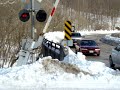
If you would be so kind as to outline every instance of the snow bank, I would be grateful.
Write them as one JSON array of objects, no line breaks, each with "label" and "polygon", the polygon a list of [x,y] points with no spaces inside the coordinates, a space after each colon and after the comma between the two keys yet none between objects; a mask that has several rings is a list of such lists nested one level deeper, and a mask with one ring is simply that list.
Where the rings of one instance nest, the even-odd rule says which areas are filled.
[{"label": "snow bank", "polygon": [[[54,32],[49,32],[45,34],[45,38],[49,39],[48,40],[56,42],[56,43],[62,41],[60,40],[64,39],[64,32],[56,31]],[[93,31],[89,31],[87,30],[83,31],[79,30],[81,31],[77,31],[80,32],[82,36],[87,35],[101,34],[107,34],[116,33],[120,33],[120,31],[118,30],[101,30]]]},{"label": "snow bank", "polygon": [[82,30],[78,31],[82,34],[80,35],[88,35],[101,34],[107,34],[116,33],[120,33],[120,30],[95,30],[97,31],[92,30],[94,31],[90,30],[92,31],[87,30],[83,30],[81,31]]},{"label": "snow bank", "polygon": [[58,43],[62,40],[64,39],[64,32],[57,31],[55,32],[51,32],[47,33],[44,35],[46,39],[50,40],[48,41],[54,41],[52,42]]},{"label": "snow bank", "polygon": [[[80,52],[79,51],[76,55],[70,48],[69,50],[69,54],[65,57],[63,61],[61,62],[56,59],[52,59],[51,57],[47,57],[40,59],[36,62],[32,64],[20,66],[18,67],[6,68],[0,69],[0,90],[38,90],[43,89],[47,90],[52,89],[50,90],[56,89],[54,90],[60,89],[64,89],[68,90],[73,89],[75,90],[80,89],[102,89],[100,90],[107,89],[112,89],[110,90],[120,89],[120,71],[111,69],[110,68],[105,66],[105,64],[101,62],[89,61],[86,60],[84,55]],[[50,35],[48,34],[46,34],[46,38],[49,38],[49,40],[52,40],[56,42],[59,42],[62,38],[63,33],[58,33],[60,32],[52,33],[51,31]]]},{"label": "snow bank", "polygon": [[115,41],[113,42],[120,43],[120,38],[110,36],[112,35],[110,34],[108,35],[107,36],[106,34],[105,39]]},{"label": "snow bank", "polygon": [[85,56],[80,53],[77,54],[77,55],[71,51],[70,51],[69,55],[65,57],[65,59],[61,62],[57,60],[54,59],[54,60],[50,57],[46,57],[32,64],[18,67],[0,69],[0,90],[5,89],[9,89],[30,90],[38,90],[41,88],[82,88],[119,88],[120,84],[120,72],[118,71],[113,70],[107,67],[102,63],[98,62],[94,62],[85,60]]},{"label": "snow bank", "polygon": [[109,35],[105,35],[105,37],[101,38],[101,41],[108,44],[116,46],[116,45],[120,44],[120,38],[114,37],[110,35],[112,34],[107,34]]},{"label": "snow bank", "polygon": [[115,71],[114,70],[109,68],[110,67],[106,67],[104,63],[100,62],[92,61],[88,61],[85,59],[85,55],[84,55],[80,52],[79,51],[76,55],[70,48],[69,51],[69,55],[68,55],[64,58],[64,62],[69,63],[76,65],[81,69],[90,73],[93,75],[101,74],[102,75],[110,73],[111,74],[115,73]]}]

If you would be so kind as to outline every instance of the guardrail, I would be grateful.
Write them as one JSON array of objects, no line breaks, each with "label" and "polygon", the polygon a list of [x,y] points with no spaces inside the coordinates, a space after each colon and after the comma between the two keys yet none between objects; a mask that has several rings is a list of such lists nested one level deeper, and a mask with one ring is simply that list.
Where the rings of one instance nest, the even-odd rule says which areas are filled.
[{"label": "guardrail", "polygon": [[57,59],[61,61],[63,60],[66,55],[65,52],[65,47],[57,43],[55,43],[46,39],[43,39],[42,47],[42,51],[43,57],[47,56],[51,56],[53,59]]}]

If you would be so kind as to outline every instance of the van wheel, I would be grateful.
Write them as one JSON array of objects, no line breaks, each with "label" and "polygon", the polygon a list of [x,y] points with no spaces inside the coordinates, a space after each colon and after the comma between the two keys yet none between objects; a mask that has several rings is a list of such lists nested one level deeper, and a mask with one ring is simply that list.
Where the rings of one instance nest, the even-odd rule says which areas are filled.
[{"label": "van wheel", "polygon": [[77,54],[77,50],[75,50],[75,54]]},{"label": "van wheel", "polygon": [[110,68],[114,68],[115,66],[115,64],[113,64],[113,61],[111,56],[110,55],[109,60]]}]

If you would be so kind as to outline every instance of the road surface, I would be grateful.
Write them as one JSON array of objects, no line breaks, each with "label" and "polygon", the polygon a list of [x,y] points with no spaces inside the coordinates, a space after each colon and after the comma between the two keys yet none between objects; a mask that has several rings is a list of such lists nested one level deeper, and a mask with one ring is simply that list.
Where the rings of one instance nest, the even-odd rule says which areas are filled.
[{"label": "road surface", "polygon": [[[100,39],[106,35],[89,35],[84,37],[86,38],[84,39],[90,39],[95,40],[98,44],[101,50],[100,56],[93,56],[95,55],[91,56],[86,56],[86,59],[90,61],[98,61],[102,62],[106,64],[106,66],[109,66],[109,56],[111,52],[112,48],[113,48],[115,47],[101,42]],[[74,49],[73,48],[73,50],[74,50]]]}]

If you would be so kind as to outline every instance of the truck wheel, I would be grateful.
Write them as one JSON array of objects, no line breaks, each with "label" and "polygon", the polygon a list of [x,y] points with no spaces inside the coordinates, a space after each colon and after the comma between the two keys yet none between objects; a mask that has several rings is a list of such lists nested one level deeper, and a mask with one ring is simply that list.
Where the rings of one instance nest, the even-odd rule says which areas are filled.
[{"label": "truck wheel", "polygon": [[113,61],[111,56],[109,56],[109,60],[110,68],[114,68],[115,66],[115,64],[113,64]]}]

